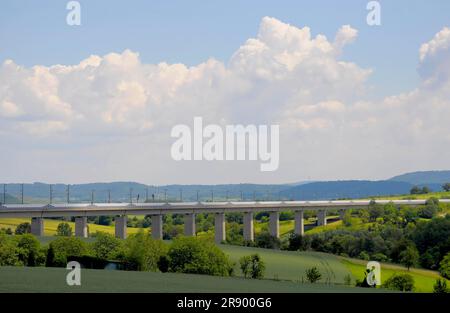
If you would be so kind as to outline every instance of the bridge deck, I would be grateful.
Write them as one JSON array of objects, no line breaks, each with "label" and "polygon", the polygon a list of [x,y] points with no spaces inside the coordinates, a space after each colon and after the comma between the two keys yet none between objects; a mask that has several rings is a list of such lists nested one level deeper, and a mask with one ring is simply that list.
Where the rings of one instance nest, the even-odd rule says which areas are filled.
[{"label": "bridge deck", "polygon": [[[93,203],[95,204],[85,203],[47,204],[6,204],[0,206],[0,217],[49,217],[74,216],[126,215],[124,214],[141,215],[153,215],[173,213],[200,213],[205,212],[209,213],[226,212],[272,211],[295,210],[343,209],[367,208],[373,202],[377,204],[385,204],[391,202],[396,205],[401,205],[416,206],[425,204],[427,200],[380,200],[346,200],[324,201],[250,201],[228,202],[185,202],[163,203]],[[450,199],[443,199],[439,201],[445,203],[450,203]]]}]

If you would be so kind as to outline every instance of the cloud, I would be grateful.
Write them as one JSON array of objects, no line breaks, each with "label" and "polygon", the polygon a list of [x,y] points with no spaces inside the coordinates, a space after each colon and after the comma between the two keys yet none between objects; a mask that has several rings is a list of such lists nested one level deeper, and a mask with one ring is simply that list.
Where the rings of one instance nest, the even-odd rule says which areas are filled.
[{"label": "cloud", "polygon": [[[245,41],[225,63],[212,58],[198,65],[189,67],[183,64],[144,64],[136,51],[127,50],[102,56],[92,55],[74,65],[63,65],[24,67],[6,59],[0,67],[0,139],[14,138],[10,153],[29,152],[23,161],[32,164],[31,157],[42,158],[41,146],[59,154],[53,163],[66,164],[65,158],[86,162],[101,178],[138,180],[169,179],[164,169],[174,174],[168,182],[196,180],[202,182],[226,179],[230,181],[260,181],[261,175],[256,167],[217,163],[173,163],[169,155],[171,141],[170,130],[176,123],[192,124],[193,116],[202,116],[205,123],[227,124],[244,124],[279,123],[282,138],[280,171],[264,178],[267,182],[296,180],[302,177],[353,177],[378,176],[382,173],[399,172],[408,166],[422,168],[430,164],[448,166],[450,135],[450,128],[447,118],[450,114],[450,29],[444,28],[419,49],[419,72],[423,80],[416,89],[378,101],[372,101],[367,94],[367,80],[373,71],[340,59],[345,46],[356,40],[359,31],[348,25],[341,26],[332,41],[320,34],[312,37],[309,27],[300,28],[266,16],[262,19],[257,35]],[[90,174],[79,170],[65,174],[85,181]],[[57,156],[49,152],[45,157],[47,161]]]}]

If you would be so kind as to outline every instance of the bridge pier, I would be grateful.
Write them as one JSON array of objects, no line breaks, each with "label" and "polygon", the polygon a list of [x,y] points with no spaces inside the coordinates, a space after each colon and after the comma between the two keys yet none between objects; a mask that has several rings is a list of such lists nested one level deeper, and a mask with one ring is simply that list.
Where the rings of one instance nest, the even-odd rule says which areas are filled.
[{"label": "bridge pier", "polygon": [[115,219],[115,235],[117,238],[126,239],[127,235],[127,216],[125,215],[121,215],[123,216],[117,216]]},{"label": "bridge pier", "polygon": [[215,228],[215,241],[218,245],[219,244],[226,240],[226,236],[225,219],[225,214],[223,213],[216,213],[215,216],[215,224],[214,222]]},{"label": "bridge pier", "polygon": [[327,225],[326,214],[326,209],[322,209],[317,212],[317,226],[323,226]]},{"label": "bridge pier", "polygon": [[276,212],[270,212],[269,223],[270,235],[274,237],[279,238],[280,237],[279,228],[279,213],[278,211]]},{"label": "bridge pier", "polygon": [[155,239],[163,239],[163,222],[162,215],[152,215],[151,218],[151,229],[152,237]]},{"label": "bridge pier", "polygon": [[294,233],[298,235],[303,236],[304,234],[304,211],[300,210],[302,211],[295,211],[295,224]]},{"label": "bridge pier", "polygon": [[195,236],[196,234],[196,227],[195,222],[196,214],[194,213],[189,213],[184,216],[184,234],[187,236]]},{"label": "bridge pier", "polygon": [[43,236],[44,234],[44,229],[43,218],[37,217],[33,217],[31,220],[31,233],[36,236]]},{"label": "bridge pier", "polygon": [[346,213],[346,210],[344,209],[340,209],[339,212],[339,216],[341,220],[343,219]]},{"label": "bridge pier", "polygon": [[244,213],[243,224],[244,222],[244,229],[243,234],[245,242],[246,241],[254,241],[254,236],[253,217],[253,212],[248,212]]},{"label": "bridge pier", "polygon": [[75,220],[75,236],[85,238],[89,237],[88,236],[88,230],[87,221],[87,217],[76,217]]}]

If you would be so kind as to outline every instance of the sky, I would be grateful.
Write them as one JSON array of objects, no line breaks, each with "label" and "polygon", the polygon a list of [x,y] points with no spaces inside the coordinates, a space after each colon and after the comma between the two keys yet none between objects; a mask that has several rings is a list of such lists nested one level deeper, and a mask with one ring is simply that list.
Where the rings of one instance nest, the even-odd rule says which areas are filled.
[{"label": "sky", "polygon": [[[2,180],[9,182],[29,182],[36,181],[74,183],[124,180],[155,184],[186,183],[281,183],[307,180],[384,179],[407,171],[449,169],[450,117],[450,1],[381,1],[381,26],[369,26],[366,21],[368,1],[128,1],[81,1],[81,26],[70,26],[66,23],[67,1],[2,1],[0,13],[0,157]],[[277,171],[261,173],[258,161],[176,161],[171,158],[171,127],[180,124],[192,125],[194,116],[202,116],[205,122],[224,126],[232,124],[280,125],[280,163]]]}]

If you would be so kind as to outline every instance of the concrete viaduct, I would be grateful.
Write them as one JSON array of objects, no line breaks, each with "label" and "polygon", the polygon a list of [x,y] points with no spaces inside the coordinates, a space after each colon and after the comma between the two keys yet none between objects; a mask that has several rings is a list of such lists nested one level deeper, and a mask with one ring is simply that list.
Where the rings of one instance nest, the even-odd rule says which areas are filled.
[{"label": "concrete viaduct", "polygon": [[[426,204],[426,200],[341,200],[337,201],[259,201],[247,202],[243,201],[237,202],[186,202],[164,203],[141,203],[129,204],[125,203],[63,204],[36,205],[30,204],[16,204],[0,205],[0,217],[4,218],[25,217],[31,218],[31,231],[34,235],[42,236],[44,228],[44,218],[55,217],[75,217],[75,235],[81,237],[88,237],[87,216],[115,216],[115,235],[119,238],[127,238],[127,215],[150,215],[152,224],[152,236],[156,239],[163,239],[163,214],[184,214],[184,233],[188,236],[195,236],[196,232],[195,225],[195,216],[199,213],[208,213],[215,214],[215,241],[219,243],[225,240],[225,213],[240,212],[244,214],[244,239],[250,241],[254,240],[253,216],[255,212],[270,212],[269,223],[269,229],[272,236],[279,237],[279,212],[291,210],[295,212],[295,224],[294,233],[304,235],[304,220],[303,215],[305,210],[317,211],[318,225],[327,225],[327,210],[339,210],[341,219],[347,209],[366,209],[371,203],[382,204],[392,203],[396,205],[418,206]],[[440,202],[450,203],[450,199],[444,199]]]}]

